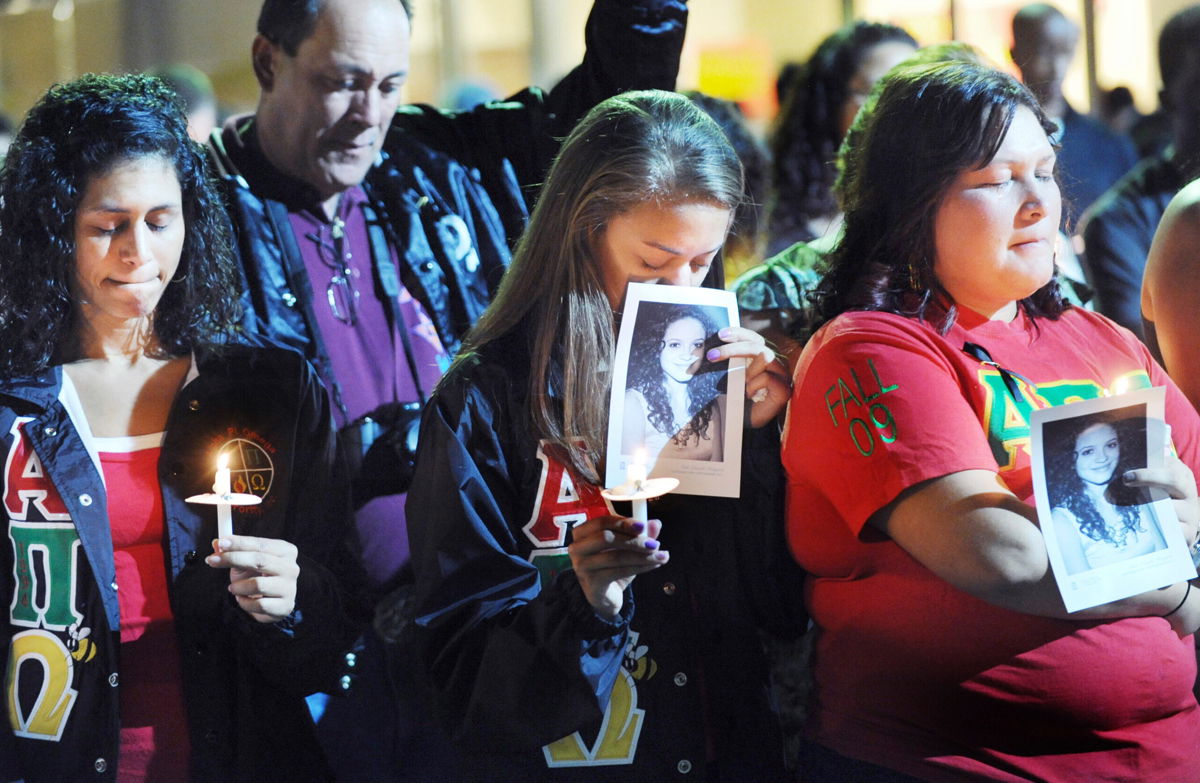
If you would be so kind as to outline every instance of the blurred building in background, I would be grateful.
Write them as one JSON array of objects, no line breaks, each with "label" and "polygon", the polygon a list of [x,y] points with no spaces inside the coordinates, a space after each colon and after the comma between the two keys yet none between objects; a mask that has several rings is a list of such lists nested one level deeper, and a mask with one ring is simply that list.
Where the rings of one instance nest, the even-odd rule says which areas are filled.
[{"label": "blurred building in background", "polygon": [[[89,71],[141,70],[166,63],[187,62],[211,76],[224,113],[251,109],[258,91],[249,68],[249,51],[259,4],[256,0],[0,0],[0,109],[18,119],[49,84]],[[852,17],[891,22],[909,29],[922,44],[955,38],[976,45],[1003,67],[1012,68],[1008,55],[1011,14],[1024,3],[1007,0],[691,0],[691,22],[678,86],[741,102],[751,119],[765,119],[775,111],[774,78],[782,63],[805,59],[824,36]],[[591,0],[414,0],[412,76],[406,89],[408,101],[442,103],[458,84],[485,84],[505,95],[530,83],[550,85],[583,55],[582,29]],[[1131,90],[1138,108],[1145,113],[1154,110],[1159,83],[1154,53],[1157,33],[1164,21],[1191,0],[1062,0],[1055,4],[1082,27],[1084,43],[1065,87],[1069,101],[1082,110],[1092,107],[1099,90],[1123,84]]]}]

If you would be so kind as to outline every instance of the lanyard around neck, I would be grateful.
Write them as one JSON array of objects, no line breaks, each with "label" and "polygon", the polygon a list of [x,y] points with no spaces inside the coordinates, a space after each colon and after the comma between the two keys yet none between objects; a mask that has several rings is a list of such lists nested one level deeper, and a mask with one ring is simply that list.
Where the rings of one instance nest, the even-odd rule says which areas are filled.
[{"label": "lanyard around neck", "polygon": [[964,342],[962,350],[982,364],[990,366],[997,370],[1008,392],[1015,402],[1029,402],[1029,398],[1023,397],[1016,379],[1023,381],[1032,391],[1037,386],[1025,376],[1005,368],[993,359],[987,349],[980,345],[969,342]]}]

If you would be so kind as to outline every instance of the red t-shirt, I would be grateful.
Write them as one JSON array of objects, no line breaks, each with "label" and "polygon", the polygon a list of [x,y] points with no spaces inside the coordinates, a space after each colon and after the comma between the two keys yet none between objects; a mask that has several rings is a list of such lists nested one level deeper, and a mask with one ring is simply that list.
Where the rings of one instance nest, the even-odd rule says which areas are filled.
[{"label": "red t-shirt", "polygon": [[[1107,390],[1166,385],[1166,417],[1182,459],[1200,474],[1200,418],[1133,335],[1100,316],[1073,308],[1058,320],[1033,323],[1022,313],[1011,323],[985,321],[966,312],[944,337],[928,324],[888,313],[846,313],[819,331],[801,356],[782,456],[788,473],[788,534],[792,552],[810,575],[805,596],[819,631],[814,665],[818,698],[808,727],[812,739],[842,754],[939,782],[974,779],[1079,781],[1116,780],[1195,781],[1200,740],[1200,711],[1191,690],[1197,671],[1192,638],[1180,640],[1161,617],[1078,623],[1026,615],[995,607],[950,586],[866,522],[871,515],[915,483],[969,469],[995,470],[1017,496],[1032,504],[1028,412],[1033,408],[1100,396]],[[1025,377],[1022,403],[1014,402],[998,373],[962,351],[966,341],[982,345],[1000,365]]]},{"label": "red t-shirt", "polygon": [[107,503],[114,553],[120,615],[120,754],[118,780],[122,781],[174,781],[187,779],[189,742],[183,702],[181,664],[168,592],[162,499],[157,474],[161,435],[135,438],[99,438],[97,443],[106,486]]}]

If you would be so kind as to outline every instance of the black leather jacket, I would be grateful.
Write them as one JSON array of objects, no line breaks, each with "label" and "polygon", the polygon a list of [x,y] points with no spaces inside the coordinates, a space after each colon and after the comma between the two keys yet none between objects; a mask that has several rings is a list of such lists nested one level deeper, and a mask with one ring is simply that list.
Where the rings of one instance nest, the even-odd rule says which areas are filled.
[{"label": "black leather jacket", "polygon": [[[401,107],[392,123],[379,160],[362,183],[372,203],[368,215],[376,273],[382,282],[397,278],[427,310],[448,353],[456,352],[464,335],[489,302],[510,259],[510,247],[524,227],[533,196],[561,142],[581,116],[600,100],[630,89],[673,89],[686,22],[686,0],[596,0],[585,30],[587,49],[583,62],[547,94],[533,87],[505,100],[457,114],[419,105]],[[305,187],[274,170],[259,151],[252,116],[231,119],[211,141],[211,155],[224,184],[238,236],[238,246],[246,279],[243,292],[247,328],[302,351],[338,399],[329,359],[315,327],[310,283],[284,205]],[[381,240],[399,248],[400,267],[393,276]]]}]

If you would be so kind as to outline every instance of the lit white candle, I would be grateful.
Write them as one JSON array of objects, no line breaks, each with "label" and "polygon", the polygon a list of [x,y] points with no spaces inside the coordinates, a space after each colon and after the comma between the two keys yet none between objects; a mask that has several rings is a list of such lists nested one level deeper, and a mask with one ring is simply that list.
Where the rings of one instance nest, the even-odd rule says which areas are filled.
[{"label": "lit white candle", "polygon": [[219,458],[218,466],[212,491],[222,499],[217,504],[218,538],[226,539],[232,535],[232,527],[231,504],[227,501],[231,492],[231,478],[230,471],[227,466],[228,461],[227,456],[223,455]]},{"label": "lit white candle", "polygon": [[[626,472],[626,481],[632,484],[632,494],[643,492],[643,484],[647,478],[647,471],[645,463],[646,454],[644,449],[639,449],[635,456],[635,461],[627,465]],[[635,521],[648,522],[648,501],[644,498],[632,500],[632,517]]]}]

